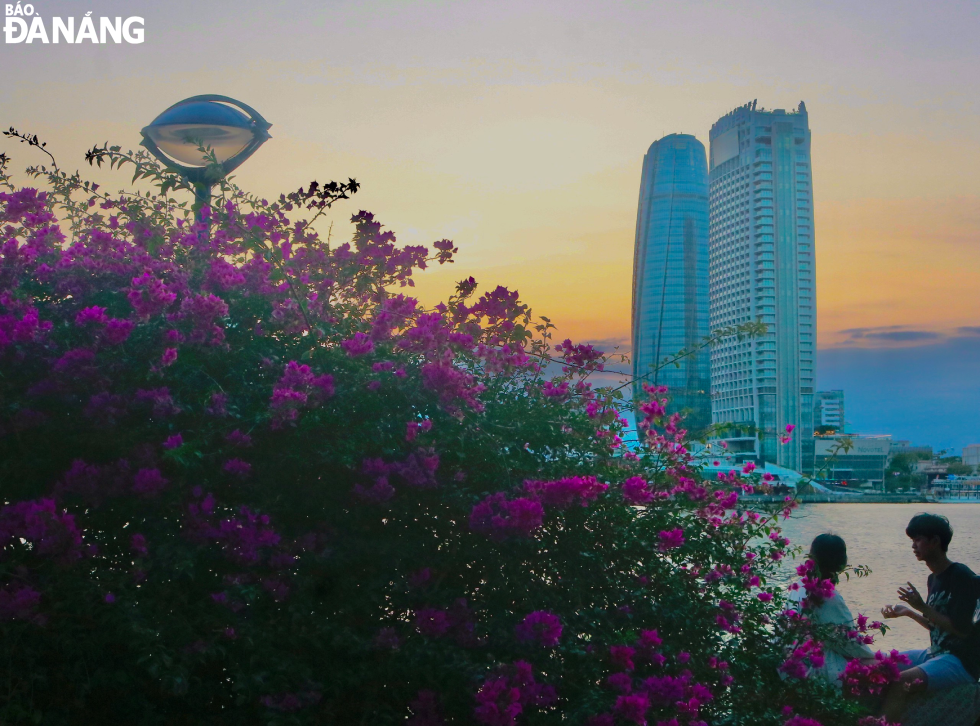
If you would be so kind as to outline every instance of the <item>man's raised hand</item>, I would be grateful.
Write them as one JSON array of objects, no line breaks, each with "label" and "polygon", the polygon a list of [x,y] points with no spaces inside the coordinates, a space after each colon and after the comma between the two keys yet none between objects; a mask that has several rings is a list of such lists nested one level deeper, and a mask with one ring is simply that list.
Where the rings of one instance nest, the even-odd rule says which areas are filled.
[{"label": "man's raised hand", "polygon": [[911,582],[907,582],[907,587],[900,587],[898,590],[899,599],[906,603],[914,609],[920,611],[926,606],[920,594]]},{"label": "man's raised hand", "polygon": [[914,613],[910,608],[904,605],[887,605],[880,611],[885,618],[895,618],[905,616],[910,616]]}]

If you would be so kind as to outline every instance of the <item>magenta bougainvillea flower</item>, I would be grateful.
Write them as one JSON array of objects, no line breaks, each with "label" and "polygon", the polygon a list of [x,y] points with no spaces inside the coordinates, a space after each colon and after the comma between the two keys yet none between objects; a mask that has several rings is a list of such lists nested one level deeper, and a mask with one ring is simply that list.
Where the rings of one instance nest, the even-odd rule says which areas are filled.
[{"label": "magenta bougainvillea flower", "polygon": [[[404,245],[369,212],[343,209],[358,182],[328,182],[267,199],[245,193],[227,179],[215,186],[211,204],[190,210],[187,183],[149,158],[106,146],[88,152],[107,174],[131,166],[143,185],[139,192],[110,192],[75,175],[37,168],[27,176],[41,188],[18,188],[0,160],[0,643],[15,643],[0,662],[1,708],[54,721],[130,723],[152,714],[185,722],[435,724],[585,723],[595,726],[697,726],[726,723],[857,726],[860,707],[814,679],[828,639],[872,640],[876,625],[861,617],[847,633],[832,632],[809,618],[810,608],[835,591],[810,568],[800,573],[806,604],[787,610],[773,583],[791,550],[778,526],[795,502],[748,502],[750,494],[771,491],[772,476],[746,465],[708,479],[666,387],[633,380],[632,397],[610,379],[610,358],[594,343],[566,339],[507,287],[483,288],[465,273],[442,303],[408,296],[419,271],[454,261],[454,242]],[[847,667],[844,693],[878,693],[896,673],[894,655]],[[753,324],[720,331],[711,340],[762,334]],[[573,293],[587,298],[601,283],[585,277]]]},{"label": "magenta bougainvillea flower", "polygon": [[658,538],[659,542],[658,547],[661,551],[666,551],[683,547],[685,540],[683,528],[677,527],[669,531],[663,530],[658,533]]},{"label": "magenta bougainvillea flower", "polygon": [[563,629],[560,617],[548,611],[535,611],[530,613],[516,626],[515,630],[518,640],[535,643],[544,647],[553,647],[557,645],[561,637]]}]

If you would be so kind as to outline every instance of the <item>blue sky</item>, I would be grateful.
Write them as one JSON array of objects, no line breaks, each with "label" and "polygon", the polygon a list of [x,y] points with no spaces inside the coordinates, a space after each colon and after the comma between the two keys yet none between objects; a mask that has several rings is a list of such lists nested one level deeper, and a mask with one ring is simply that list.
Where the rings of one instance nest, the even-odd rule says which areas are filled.
[{"label": "blue sky", "polygon": [[839,388],[845,390],[845,413],[852,430],[861,433],[891,434],[898,439],[909,439],[914,443],[931,445],[936,449],[952,449],[958,454],[964,445],[980,442],[980,328],[923,345],[892,348],[870,348],[844,347],[818,350],[818,386],[822,390]]}]

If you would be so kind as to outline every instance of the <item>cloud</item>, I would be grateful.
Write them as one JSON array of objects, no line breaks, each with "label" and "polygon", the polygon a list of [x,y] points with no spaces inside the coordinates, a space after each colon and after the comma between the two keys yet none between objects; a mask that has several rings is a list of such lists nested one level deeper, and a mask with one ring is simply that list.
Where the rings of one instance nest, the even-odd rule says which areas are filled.
[{"label": "cloud", "polygon": [[980,336],[980,326],[962,326],[958,327],[956,332],[960,335],[967,336]]},{"label": "cloud", "polygon": [[615,338],[595,339],[590,339],[581,342],[593,345],[593,347],[606,353],[627,354],[631,352],[631,342],[629,338],[625,337],[613,337]]},{"label": "cloud", "polygon": [[872,327],[866,328],[852,328],[840,330],[840,333],[849,335],[853,338],[860,338],[870,333],[878,331],[884,331],[901,330],[906,326],[898,325],[894,325],[892,326],[881,326],[876,328]]},{"label": "cloud", "polygon": [[943,340],[945,336],[941,333],[933,331],[917,330],[910,330],[901,325],[843,329],[840,333],[849,337],[843,343],[850,346],[859,341],[870,343],[931,343]]},{"label": "cloud", "polygon": [[873,332],[865,334],[864,338],[897,342],[928,341],[938,340],[942,337],[939,333],[928,331],[885,331],[881,332]]}]

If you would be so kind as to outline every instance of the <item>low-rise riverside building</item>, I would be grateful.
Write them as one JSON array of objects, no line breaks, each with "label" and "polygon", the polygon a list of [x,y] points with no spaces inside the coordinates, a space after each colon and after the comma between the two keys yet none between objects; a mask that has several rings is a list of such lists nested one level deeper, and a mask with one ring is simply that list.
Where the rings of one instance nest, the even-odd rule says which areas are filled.
[{"label": "low-rise riverside building", "polygon": [[856,483],[863,482],[871,484],[877,488],[883,488],[886,465],[890,453],[891,435],[884,435],[837,434],[832,436],[814,436],[814,479],[819,481]]},{"label": "low-rise riverside building", "polygon": [[914,445],[908,440],[892,440],[890,447],[890,453],[892,456],[900,454],[920,454],[932,458],[934,449],[930,446],[922,445],[920,446]]}]

